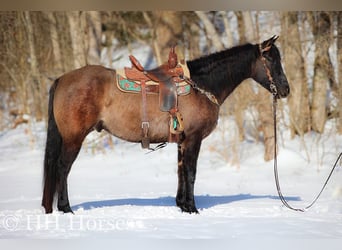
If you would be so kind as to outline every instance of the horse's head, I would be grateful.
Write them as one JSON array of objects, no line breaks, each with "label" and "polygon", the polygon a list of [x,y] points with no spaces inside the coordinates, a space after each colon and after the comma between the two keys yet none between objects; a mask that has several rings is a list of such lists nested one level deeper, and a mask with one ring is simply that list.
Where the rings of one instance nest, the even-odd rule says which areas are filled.
[{"label": "horse's head", "polygon": [[290,92],[290,88],[286,77],[283,71],[281,63],[280,53],[278,49],[274,43],[278,38],[278,36],[273,36],[273,37],[265,41],[259,45],[260,56],[258,58],[254,66],[252,78],[272,93],[276,95],[277,98],[283,98],[288,96]]}]

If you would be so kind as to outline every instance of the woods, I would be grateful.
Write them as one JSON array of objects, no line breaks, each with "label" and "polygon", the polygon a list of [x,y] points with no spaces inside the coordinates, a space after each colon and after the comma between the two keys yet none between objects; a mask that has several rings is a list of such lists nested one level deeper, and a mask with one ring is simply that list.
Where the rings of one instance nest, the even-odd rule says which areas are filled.
[{"label": "woods", "polygon": [[[12,128],[23,122],[46,120],[48,91],[54,79],[68,71],[89,64],[101,64],[115,68],[118,50],[126,47],[130,51],[134,43],[150,47],[156,62],[160,64],[166,60],[169,47],[175,44],[180,58],[188,60],[246,42],[256,43],[268,38],[275,34],[280,35],[278,46],[281,51],[284,69],[291,87],[291,93],[288,99],[281,101],[278,119],[283,129],[289,130],[292,136],[304,136],[307,132],[326,133],[326,121],[332,121],[334,133],[342,134],[342,12],[270,12],[248,11],[177,12],[171,11],[135,12],[99,12],[95,11],[43,12],[0,12],[0,25],[2,33],[0,37],[0,130]],[[231,133],[232,141],[243,141],[248,137],[265,144],[265,161],[273,158],[273,143],[272,98],[269,93],[255,84],[252,80],[248,80],[236,89],[224,104],[221,111],[224,115],[234,117],[237,133]]]}]

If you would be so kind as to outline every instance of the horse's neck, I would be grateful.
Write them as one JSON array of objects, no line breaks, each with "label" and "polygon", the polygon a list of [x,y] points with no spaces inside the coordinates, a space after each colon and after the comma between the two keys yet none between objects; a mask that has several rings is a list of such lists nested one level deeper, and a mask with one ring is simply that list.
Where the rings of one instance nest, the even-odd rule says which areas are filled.
[{"label": "horse's neck", "polygon": [[225,100],[234,90],[238,85],[246,79],[251,77],[252,70],[252,66],[255,64],[256,56],[254,56],[254,47],[248,47],[249,51],[244,52],[249,55],[245,57],[242,51],[239,55],[232,55],[231,58],[222,60],[222,62],[218,63],[209,70],[208,69],[207,74],[201,74],[197,75],[196,72],[191,72],[191,77],[196,83],[198,80],[198,85],[213,94],[221,105]]},{"label": "horse's neck", "polygon": [[[226,66],[226,70],[222,71],[223,77],[215,84],[218,84],[222,90],[220,93],[217,93],[217,97],[222,104],[228,96],[245,80],[251,77],[252,73],[252,68],[256,61],[256,57],[252,55],[247,58],[236,58],[236,60],[228,60]],[[245,57],[242,54],[241,57]],[[250,53],[253,54],[255,53]]]},{"label": "horse's neck", "polygon": [[231,63],[226,65],[226,71],[221,73],[228,75],[225,77],[221,77],[222,81],[220,81],[216,83],[220,86],[221,90],[220,92],[215,94],[221,105],[229,95],[245,80],[251,77],[251,71],[252,65],[255,61],[246,62],[248,61],[240,62],[242,61],[237,61],[233,63]]}]

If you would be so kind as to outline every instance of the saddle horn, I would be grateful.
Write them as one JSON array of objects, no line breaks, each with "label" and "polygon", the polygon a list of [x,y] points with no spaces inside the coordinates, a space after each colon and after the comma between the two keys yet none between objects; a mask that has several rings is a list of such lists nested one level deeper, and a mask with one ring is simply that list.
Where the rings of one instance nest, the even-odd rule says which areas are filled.
[{"label": "saddle horn", "polygon": [[138,69],[138,70],[143,72],[144,70],[144,68],[136,58],[132,55],[130,55],[129,58],[133,66]]},{"label": "saddle horn", "polygon": [[178,64],[178,60],[177,55],[175,52],[175,46],[172,46],[169,53],[168,65],[169,69],[175,68]]}]

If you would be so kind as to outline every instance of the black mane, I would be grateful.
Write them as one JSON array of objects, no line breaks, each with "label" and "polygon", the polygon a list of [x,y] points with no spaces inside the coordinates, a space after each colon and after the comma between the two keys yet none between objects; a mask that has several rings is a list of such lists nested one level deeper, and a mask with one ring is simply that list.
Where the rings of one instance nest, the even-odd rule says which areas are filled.
[{"label": "black mane", "polygon": [[[232,92],[238,84],[251,74],[251,65],[257,58],[260,54],[258,47],[258,45],[246,44],[228,49],[205,56],[199,58],[194,60],[186,61],[190,72],[190,76],[192,79],[199,87],[209,91],[217,97],[221,96],[223,90],[224,91]],[[227,89],[227,84],[230,87]]]}]

